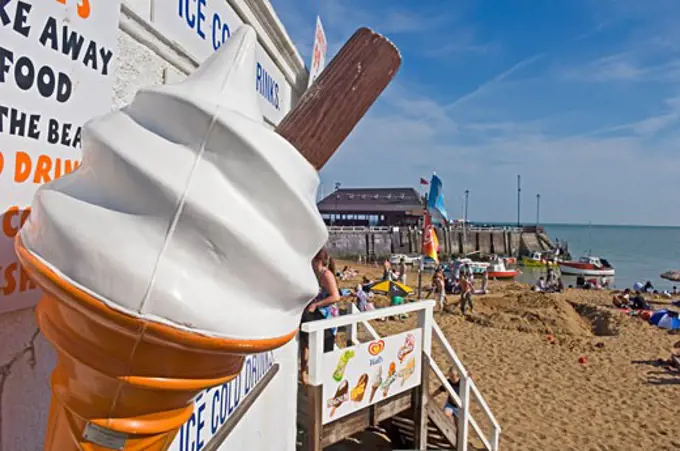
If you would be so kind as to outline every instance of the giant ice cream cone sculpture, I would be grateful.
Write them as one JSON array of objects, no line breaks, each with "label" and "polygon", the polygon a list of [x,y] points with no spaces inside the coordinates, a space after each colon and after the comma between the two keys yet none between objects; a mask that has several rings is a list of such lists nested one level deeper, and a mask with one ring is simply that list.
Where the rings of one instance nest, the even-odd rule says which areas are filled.
[{"label": "giant ice cream cone sculpture", "polygon": [[254,89],[256,35],[245,25],[193,75],[180,84],[143,89],[130,106],[94,120],[85,126],[83,162],[79,170],[40,188],[34,199],[31,218],[17,238],[16,249],[24,266],[45,291],[36,313],[42,331],[58,351],[58,362],[52,376],[52,401],[45,449],[51,451],[101,450],[112,449],[158,451],[167,449],[177,431],[193,412],[191,400],[200,390],[230,380],[240,372],[244,354],[274,349],[294,338],[303,308],[318,288],[309,262],[328,236],[315,204],[318,177],[314,168],[288,142],[264,125]]}]

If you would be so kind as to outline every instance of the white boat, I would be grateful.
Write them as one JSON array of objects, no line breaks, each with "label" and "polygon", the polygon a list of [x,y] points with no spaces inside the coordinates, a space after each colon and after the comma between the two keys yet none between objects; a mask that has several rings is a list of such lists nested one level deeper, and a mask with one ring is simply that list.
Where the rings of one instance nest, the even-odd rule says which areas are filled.
[{"label": "white boat", "polygon": [[589,256],[585,256],[576,261],[572,261],[560,262],[559,266],[561,274],[570,275],[595,276],[615,276],[615,268],[606,260],[602,258]]},{"label": "white boat", "polygon": [[489,263],[483,262],[477,262],[472,260],[468,258],[461,258],[463,259],[458,259],[454,261],[453,269],[455,270],[464,266],[467,265],[470,270],[473,274],[481,274],[486,271],[489,266]]},{"label": "white boat", "polygon": [[513,269],[507,268],[503,259],[497,259],[491,263],[487,270],[487,274],[490,279],[513,279],[521,273],[518,269]]}]

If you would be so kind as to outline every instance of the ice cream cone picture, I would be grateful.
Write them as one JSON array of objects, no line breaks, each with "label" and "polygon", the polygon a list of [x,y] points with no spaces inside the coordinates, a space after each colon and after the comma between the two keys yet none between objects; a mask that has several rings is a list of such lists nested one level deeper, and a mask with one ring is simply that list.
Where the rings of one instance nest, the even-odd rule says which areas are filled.
[{"label": "ice cream cone picture", "polygon": [[351,390],[350,399],[354,402],[360,402],[363,400],[368,383],[369,379],[367,374],[363,373],[359,378],[355,387]]},{"label": "ice cream cone picture", "polygon": [[407,334],[404,345],[399,349],[397,357],[402,364],[404,359],[415,349],[416,339],[413,334]]},{"label": "ice cream cone picture", "polygon": [[[105,449],[166,451],[180,427],[192,416],[194,396],[201,390],[227,382],[239,374],[246,354],[268,351],[282,346],[296,336],[302,311],[319,287],[309,262],[327,240],[327,230],[314,202],[319,181],[315,168],[291,144],[265,125],[253,85],[256,67],[257,36],[252,28],[244,24],[192,75],[179,84],[142,89],[129,106],[90,121],[84,126],[82,166],[77,170],[41,187],[33,198],[31,215],[14,244],[22,265],[45,293],[35,312],[41,331],[57,350],[58,361],[51,380],[53,394],[44,450],[49,451],[92,451]],[[252,174],[258,174],[258,183],[253,183]]]},{"label": "ice cream cone picture", "polygon": [[401,378],[401,385],[402,387],[415,371],[415,357],[411,357],[407,362],[405,366],[399,371],[399,375]]},{"label": "ice cream cone picture", "polygon": [[383,381],[382,374],[382,366],[378,366],[378,367],[375,374],[373,378],[373,381],[371,387],[371,393],[370,397],[369,402],[373,402],[373,401],[375,394],[380,387]]},{"label": "ice cream cone picture", "polygon": [[397,377],[396,366],[395,362],[391,362],[389,368],[388,374],[386,379],[382,382],[383,398],[387,397],[390,388],[392,384],[396,381]]},{"label": "ice cream cone picture", "polygon": [[327,407],[331,409],[329,417],[333,417],[336,411],[342,404],[348,400],[349,396],[349,385],[347,381],[343,380],[339,385],[334,396],[327,401]]}]

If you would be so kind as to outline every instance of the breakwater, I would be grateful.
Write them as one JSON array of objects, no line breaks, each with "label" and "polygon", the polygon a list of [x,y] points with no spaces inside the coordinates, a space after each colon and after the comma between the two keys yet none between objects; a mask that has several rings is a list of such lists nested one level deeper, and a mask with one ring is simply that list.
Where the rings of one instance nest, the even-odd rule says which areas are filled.
[{"label": "breakwater", "polygon": [[[466,228],[454,227],[444,228],[440,227],[435,229],[439,240],[441,256],[461,256],[477,252],[482,255],[489,255],[493,254],[518,257],[536,251],[542,252],[554,249],[555,245],[542,228],[530,227],[500,227]],[[396,253],[409,254],[419,254],[422,248],[422,231],[414,227],[329,227],[329,240],[326,248],[334,258],[349,259],[360,258],[370,260],[383,258]]]}]

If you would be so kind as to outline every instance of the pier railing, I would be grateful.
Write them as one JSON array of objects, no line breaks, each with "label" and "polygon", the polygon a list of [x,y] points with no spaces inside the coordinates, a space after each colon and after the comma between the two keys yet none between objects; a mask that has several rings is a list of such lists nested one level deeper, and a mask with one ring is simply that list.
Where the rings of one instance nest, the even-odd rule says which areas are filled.
[{"label": "pier railing", "polygon": [[[327,229],[332,232],[391,232],[395,229],[403,229],[420,231],[420,228],[406,226],[402,227],[396,226],[392,227],[382,226],[375,226],[371,227],[361,226],[328,226]],[[518,233],[527,232],[527,229],[523,227],[511,226],[469,226],[467,227],[455,225],[451,225],[447,228],[452,231],[483,232],[492,232],[496,231],[501,232],[509,232]],[[535,232],[535,230],[531,230],[531,232]],[[436,226],[440,228],[442,226]]]},{"label": "pier railing", "polygon": [[[305,323],[301,326],[301,331],[309,334],[309,386],[323,386],[323,344],[324,330],[332,328],[345,328],[348,335],[348,342],[356,345],[360,343],[358,326],[362,325],[370,340],[380,340],[380,337],[369,321],[412,313],[418,314],[417,327],[422,329],[422,350],[423,358],[421,384],[416,405],[420,407],[421,416],[416,422],[414,437],[414,446],[418,449],[425,449],[427,445],[427,404],[432,402],[428,388],[429,372],[433,372],[459,408],[456,447],[457,451],[468,451],[470,425],[485,448],[491,451],[497,451],[499,447],[501,428],[479,389],[433,318],[434,301],[429,300],[379,309],[367,312],[358,312],[356,306],[352,305],[351,314],[341,316],[336,318]],[[453,388],[433,356],[433,337],[443,350],[449,365],[453,365],[457,370],[461,378],[458,394]],[[470,411],[471,401],[475,401],[492,427],[489,438]]]}]

